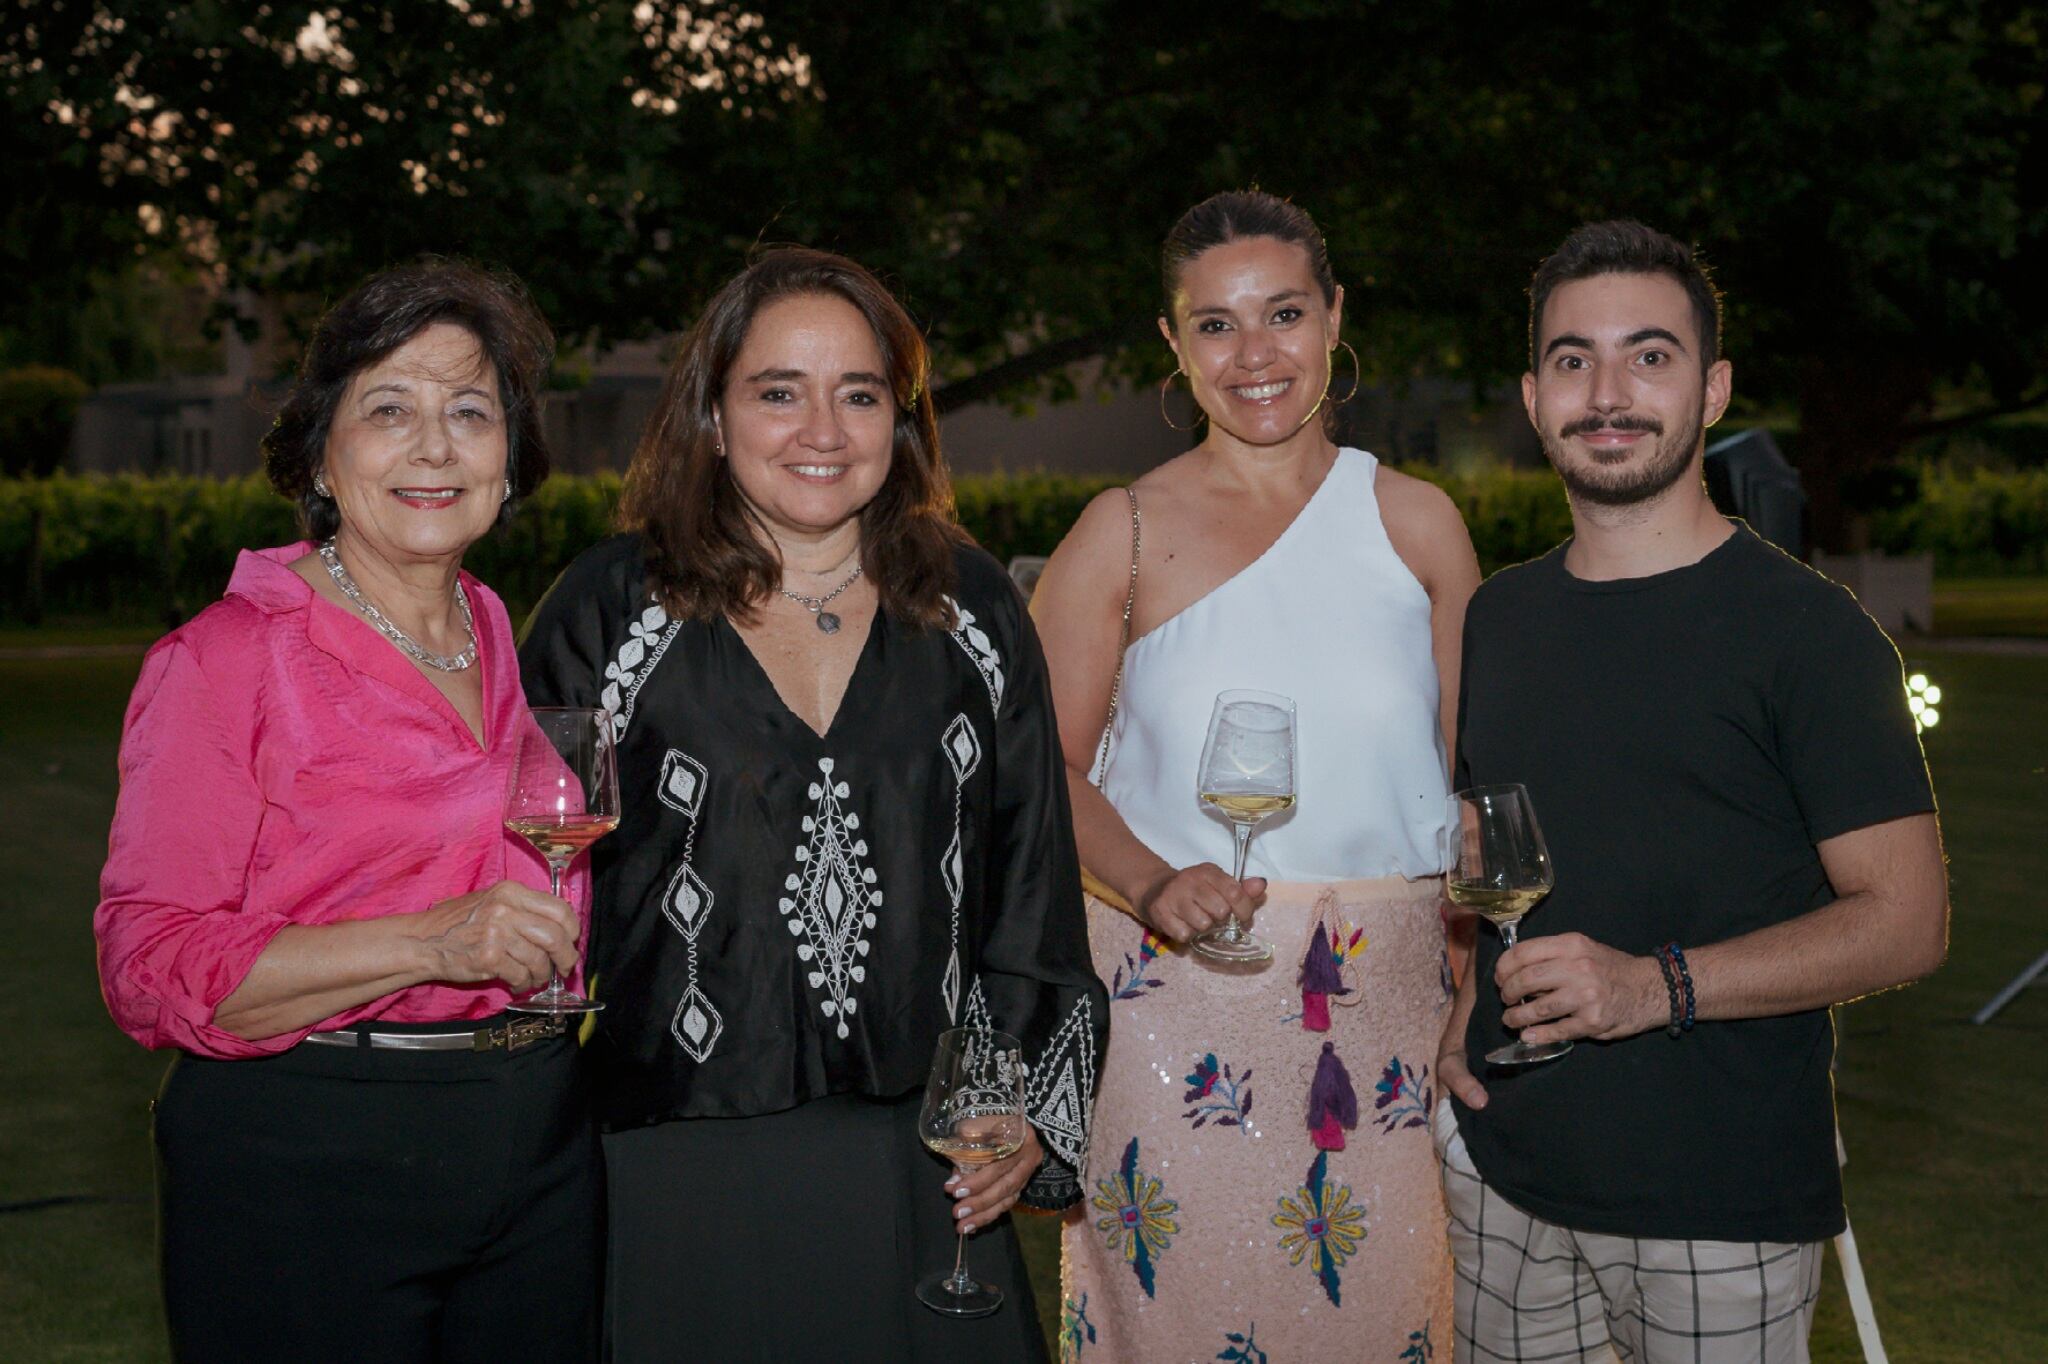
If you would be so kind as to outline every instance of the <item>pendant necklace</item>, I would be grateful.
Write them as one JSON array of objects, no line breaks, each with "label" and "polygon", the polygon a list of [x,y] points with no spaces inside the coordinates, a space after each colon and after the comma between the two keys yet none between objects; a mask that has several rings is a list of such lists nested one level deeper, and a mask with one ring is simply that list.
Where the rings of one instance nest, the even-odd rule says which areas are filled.
[{"label": "pendant necklace", "polygon": [[818,630],[829,635],[837,633],[842,623],[840,615],[823,608],[860,578],[864,570],[857,564],[852,573],[836,587],[821,597],[812,597],[792,592],[785,588],[777,588],[781,595],[813,612]]},{"label": "pendant necklace", "polygon": [[381,613],[364,595],[344,566],[331,538],[319,547],[318,553],[328,572],[344,595],[363,615],[369,623],[409,657],[426,666],[445,672],[464,671],[474,664],[477,656],[476,636],[470,607],[458,577],[454,594],[469,642],[465,649],[453,656],[438,655],[426,650]]}]

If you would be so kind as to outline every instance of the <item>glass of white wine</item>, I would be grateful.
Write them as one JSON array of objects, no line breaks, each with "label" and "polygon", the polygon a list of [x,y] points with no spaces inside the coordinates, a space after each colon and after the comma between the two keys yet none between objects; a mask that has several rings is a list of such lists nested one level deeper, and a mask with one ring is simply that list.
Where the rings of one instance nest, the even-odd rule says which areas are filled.
[{"label": "glass of white wine", "polygon": [[[561,897],[563,874],[571,860],[618,825],[621,813],[616,754],[608,715],[595,708],[535,707],[531,713],[535,728],[523,732],[513,761],[504,820],[505,829],[529,842],[549,864],[553,895]],[[604,1006],[565,989],[552,969],[548,986],[527,999],[507,1005],[509,1011],[554,1016],[593,1012]]]},{"label": "glass of white wine", "polygon": [[[919,1134],[926,1147],[949,1160],[963,1178],[973,1169],[1013,1156],[1022,1146],[1026,1129],[1023,1100],[1024,1071],[1019,1041],[1006,1033],[980,1028],[956,1028],[942,1033],[936,1046],[919,1119]],[[966,1234],[957,1234],[955,1264],[951,1272],[927,1276],[916,1285],[917,1298],[934,1311],[953,1317],[978,1317],[994,1312],[1005,1299],[998,1287],[975,1280],[966,1270]]]},{"label": "glass of white wine", "polygon": [[[1507,949],[1516,946],[1519,920],[1554,888],[1554,877],[1548,853],[1527,790],[1518,783],[1462,789],[1450,798],[1446,838],[1446,894],[1453,903],[1480,915],[1498,928]],[[1493,1065],[1518,1065],[1554,1059],[1573,1049],[1569,1039],[1534,1045],[1519,1040],[1487,1053],[1484,1060]]]},{"label": "glass of white wine", "polygon": [[[1244,880],[1250,838],[1257,824],[1294,806],[1296,799],[1296,704],[1286,696],[1255,690],[1226,690],[1216,697],[1198,770],[1197,793],[1201,801],[1222,813],[1231,822],[1234,838],[1234,880]],[[1243,928],[1233,914],[1225,925],[1192,941],[1198,954],[1223,962],[1257,962],[1272,957],[1272,946]]]}]

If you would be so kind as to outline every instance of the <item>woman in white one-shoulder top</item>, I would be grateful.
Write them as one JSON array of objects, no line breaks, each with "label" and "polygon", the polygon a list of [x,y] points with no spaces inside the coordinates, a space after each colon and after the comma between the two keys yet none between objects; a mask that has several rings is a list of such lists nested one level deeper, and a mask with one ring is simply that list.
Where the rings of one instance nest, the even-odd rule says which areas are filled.
[{"label": "woman in white one-shoulder top", "polygon": [[[1343,304],[1318,229],[1300,208],[1255,192],[1218,195],[1188,211],[1165,242],[1163,331],[1209,427],[1196,448],[1092,503],[1046,568],[1032,605],[1050,665],[1089,900],[1091,952],[1111,995],[1112,1033],[1083,1181],[1086,1201],[1065,1225],[1061,1353],[1068,1360],[1428,1359],[1450,1348],[1450,1264],[1428,1120],[1450,965],[1438,910],[1440,849],[1463,609],[1480,576],[1468,534],[1444,493],[1329,440],[1324,421]],[[1297,806],[1259,828],[1243,882],[1218,865],[1230,850],[1229,827],[1197,802],[1196,767],[1215,694],[1236,687],[1284,693],[1298,706]],[[1264,967],[1212,966],[1184,945],[1234,915],[1275,948]]]}]

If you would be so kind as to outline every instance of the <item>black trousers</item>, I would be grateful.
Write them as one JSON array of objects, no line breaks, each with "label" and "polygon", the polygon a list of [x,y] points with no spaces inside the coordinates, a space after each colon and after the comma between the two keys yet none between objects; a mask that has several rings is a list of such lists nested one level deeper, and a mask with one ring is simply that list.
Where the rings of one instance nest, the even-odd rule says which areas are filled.
[{"label": "black trousers", "polygon": [[511,1053],[403,1052],[303,1045],[264,1061],[215,1061],[182,1054],[172,1065],[155,1108],[161,1274],[173,1356],[183,1363],[500,1364],[529,1358],[569,1364],[595,1360],[604,1201],[602,1170],[574,1039],[565,1036]]},{"label": "black trousers", "polygon": [[916,1131],[921,1092],[889,1101],[836,1095],[765,1117],[678,1120],[604,1136],[610,1210],[606,1316],[607,1358],[613,1364],[674,1364],[699,1360],[749,1364],[1041,1364],[1047,1353],[1014,1227],[1008,1214],[971,1238],[968,1265],[975,1278],[1001,1287],[1007,1299],[994,1315],[948,1319],[925,1308],[913,1295],[921,1276],[952,1270],[956,1248],[946,1166],[924,1150]]}]

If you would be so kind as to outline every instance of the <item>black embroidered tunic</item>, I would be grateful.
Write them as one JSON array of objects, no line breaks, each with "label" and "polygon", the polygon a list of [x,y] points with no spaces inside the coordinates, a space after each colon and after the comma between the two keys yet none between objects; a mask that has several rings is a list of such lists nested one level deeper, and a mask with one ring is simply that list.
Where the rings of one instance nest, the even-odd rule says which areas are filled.
[{"label": "black embroidered tunic", "polygon": [[832,725],[822,737],[788,709],[731,623],[673,620],[649,592],[639,538],[621,535],[590,549],[565,571],[529,620],[519,655],[531,704],[601,706],[613,717],[625,814],[617,832],[596,844],[590,980],[603,1001],[591,1047],[604,1126],[615,1131],[683,1118],[770,1115],[833,1094],[899,1097],[922,1087],[939,1032],[978,1023],[1019,1036],[1028,1062],[1027,1109],[1048,1156],[1024,1201],[1046,1208],[1074,1202],[1107,1020],[1105,992],[1090,963],[1064,772],[1042,655],[1020,599],[997,564],[977,548],[957,551],[956,629],[915,629],[878,612]]}]

